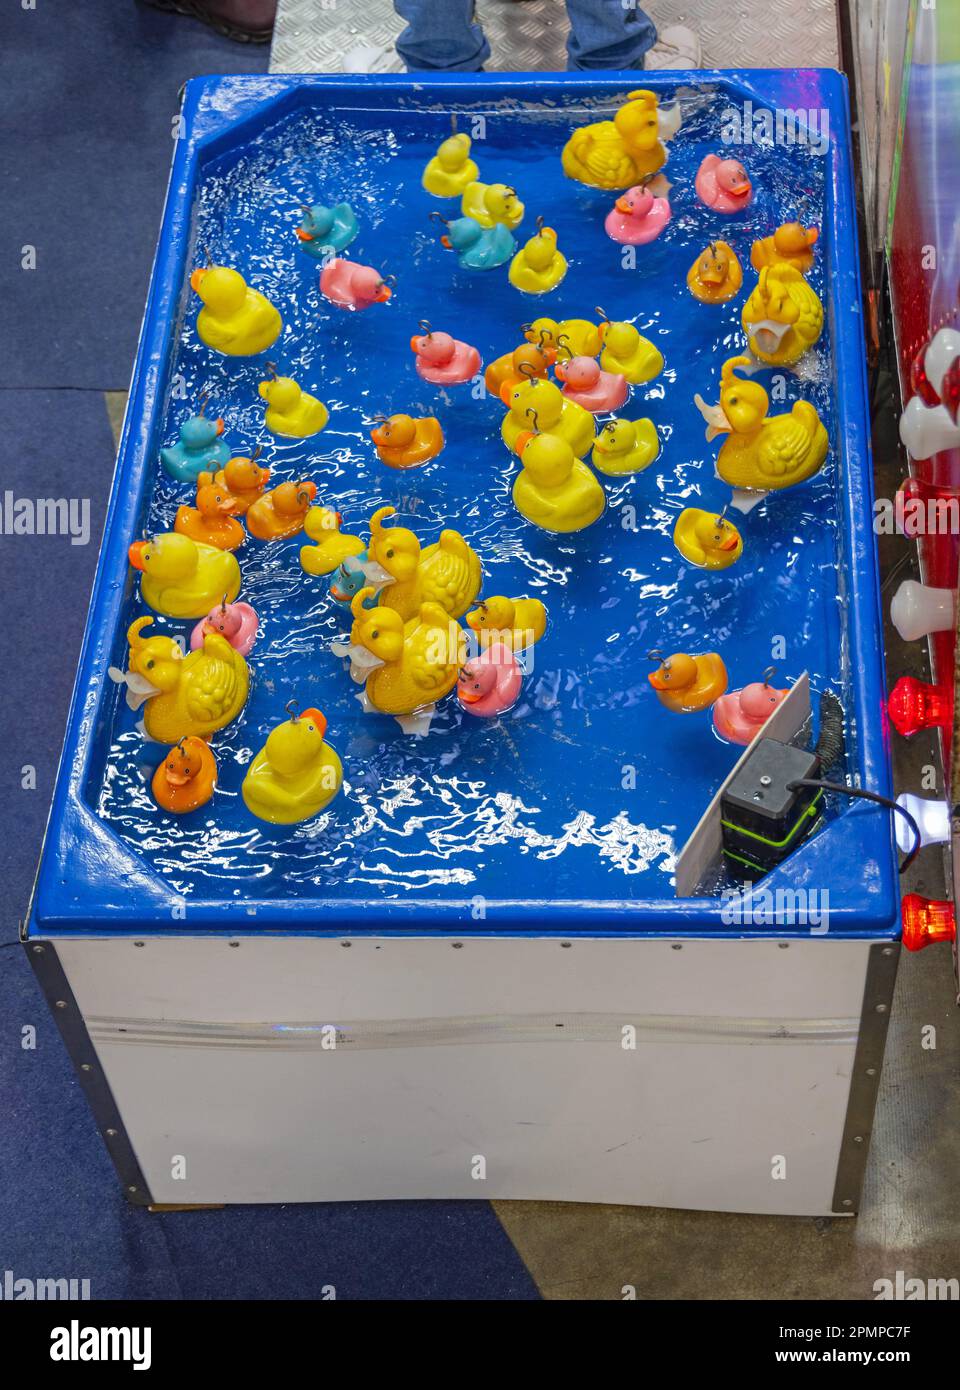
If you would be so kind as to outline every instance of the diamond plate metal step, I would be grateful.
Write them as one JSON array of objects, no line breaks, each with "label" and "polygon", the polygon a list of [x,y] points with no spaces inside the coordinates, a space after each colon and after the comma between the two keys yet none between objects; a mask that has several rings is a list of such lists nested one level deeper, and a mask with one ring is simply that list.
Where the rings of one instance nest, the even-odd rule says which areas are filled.
[{"label": "diamond plate metal step", "polygon": [[[658,25],[684,24],[700,33],[705,68],[765,67],[839,67],[839,55],[835,0],[801,0],[792,4],[777,4],[767,0],[684,0],[677,10],[665,0],[652,1],[646,8]],[[390,0],[280,0],[269,69],[274,72],[403,71],[393,45],[402,27]],[[568,27],[564,0],[477,0],[477,13],[492,48],[490,70],[564,70]],[[365,59],[353,57],[365,49]]]}]

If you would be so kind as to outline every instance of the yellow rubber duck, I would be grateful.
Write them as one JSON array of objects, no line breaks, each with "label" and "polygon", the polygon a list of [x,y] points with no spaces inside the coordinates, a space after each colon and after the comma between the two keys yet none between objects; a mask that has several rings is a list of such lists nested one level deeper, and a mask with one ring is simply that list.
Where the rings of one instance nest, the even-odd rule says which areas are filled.
[{"label": "yellow rubber duck", "polygon": [[248,286],[240,273],[227,267],[213,265],[194,270],[190,278],[191,286],[205,304],[197,316],[197,334],[207,346],[230,356],[252,356],[264,351],[276,340],[283,327],[280,314],[264,295]]},{"label": "yellow rubber duck", "polygon": [[539,347],[553,363],[561,348],[568,348],[570,356],[597,356],[601,348],[600,330],[596,324],[584,319],[569,319],[558,322],[548,317],[542,317],[522,326],[527,341]]},{"label": "yellow rubber duck", "polygon": [[436,703],[453,689],[466,656],[466,638],[458,623],[436,603],[424,602],[416,615],[406,622],[395,609],[379,606],[364,608],[365,601],[375,593],[372,587],[361,589],[350,604],[354,619],[350,636],[351,663],[356,653],[361,654],[367,678],[360,699],[364,709],[395,716],[405,733],[422,734],[428,732]]},{"label": "yellow rubber duck", "polygon": [[751,366],[749,358],[741,356],[726,360],[722,368],[719,406],[708,406],[698,394],[694,400],[708,424],[706,435],[708,442],[721,433],[728,433],[717,458],[717,475],[735,489],[759,495],[734,502],[742,510],[748,510],[768,491],[780,490],[802,482],[814,475],[825,461],[829,446],[827,433],[814,406],[803,400],[796,402],[790,412],[771,417],[767,415],[770,398],[760,383],[735,376],[735,368]]},{"label": "yellow rubber duck", "polygon": [[133,707],[145,700],[144,725],[149,736],[163,743],[174,744],[189,736],[207,737],[228,724],[240,713],[246,701],[249,687],[249,671],[244,659],[220,633],[206,633],[202,646],[185,656],[179,644],[170,636],[143,637],[143,629],[153,623],[153,617],[146,616],[136,620],[128,630],[129,662],[127,702]]},{"label": "yellow rubber duck", "polygon": [[742,313],[742,325],[748,337],[750,349],[758,360],[771,365],[789,365],[796,362],[819,338],[823,325],[823,306],[818,296],[795,266],[783,262],[761,269],[758,283],[746,301]]},{"label": "yellow rubber duck", "polygon": [[405,622],[411,620],[425,603],[435,604],[455,619],[461,617],[475,600],[481,587],[482,571],[480,559],[459,532],[449,529],[442,531],[438,542],[423,548],[414,532],[404,527],[383,525],[396,512],[394,507],[386,506],[377,510],[371,519],[365,573],[376,588],[378,603],[399,613]]},{"label": "yellow rubber duck", "polygon": [[602,345],[600,364],[604,371],[623,375],[629,384],[640,384],[648,382],[657,376],[664,366],[664,358],[659,349],[630,323],[621,321],[608,321],[599,309],[602,319],[598,329]]},{"label": "yellow rubber duck", "polygon": [[553,228],[544,226],[542,217],[537,219],[538,230],[513,257],[508,272],[508,278],[515,288],[527,293],[542,294],[554,289],[563,279],[568,267],[566,259],[557,247],[557,235]]},{"label": "yellow rubber duck", "polygon": [[562,162],[565,175],[589,186],[610,190],[630,188],[661,169],[668,157],[663,142],[669,140],[680,126],[680,109],[678,103],[668,111],[660,111],[657,97],[653,91],[642,89],[629,93],[629,100],[616,113],[613,120],[592,123],[573,132],[563,149]]},{"label": "yellow rubber duck", "polygon": [[597,520],[604,510],[606,498],[603,488],[588,466],[576,457],[569,444],[558,435],[547,433],[529,433],[518,442],[522,466],[513,486],[513,499],[518,511],[529,521],[545,530],[557,533],[568,533],[582,530]]},{"label": "yellow rubber duck", "polygon": [[751,263],[756,270],[778,263],[789,263],[804,274],[812,267],[814,259],[813,247],[819,236],[819,229],[815,227],[805,229],[800,222],[783,223],[771,236],[753,241],[750,257]]},{"label": "yellow rubber duck", "polygon": [[660,662],[657,670],[648,677],[660,701],[666,708],[678,713],[695,712],[709,707],[727,690],[728,676],[725,665],[719,654],[712,652],[694,656],[678,653],[661,660],[659,653],[650,653],[651,658]]},{"label": "yellow rubber duck", "polygon": [[435,156],[428,162],[422,177],[422,185],[429,193],[442,198],[460,197],[469,185],[478,180],[479,168],[470,155],[472,140],[464,133],[452,135],[440,145]]},{"label": "yellow rubber duck", "polygon": [[726,241],[718,240],[711,243],[697,258],[687,274],[687,285],[694,297],[703,302],[713,304],[724,302],[734,296],[742,286],[743,273],[741,264],[733,248]]},{"label": "yellow rubber duck", "polygon": [[300,548],[300,563],[305,572],[318,576],[331,574],[349,557],[362,553],[366,549],[360,537],[341,533],[342,519],[340,513],[328,507],[314,506],[307,512],[303,528],[306,535],[315,543]]},{"label": "yellow rubber duck", "polygon": [[558,436],[568,443],[576,456],[581,458],[592,449],[595,439],[595,426],[593,416],[582,406],[564,396],[559,387],[551,381],[533,377],[505,392],[509,408],[501,427],[501,436],[507,447],[516,453],[518,439],[532,428]]},{"label": "yellow rubber duck", "polygon": [[478,181],[469,184],[464,191],[461,203],[461,211],[487,229],[502,224],[513,231],[523,219],[525,208],[513,187],[500,183],[488,185]]},{"label": "yellow rubber duck", "polygon": [[241,584],[240,567],[233,554],[174,532],[168,532],[132,544],[128,552],[131,565],[142,573],[141,594],[143,601],[157,612],[173,618],[202,618],[224,598],[231,603],[238,595]]},{"label": "yellow rubber duck", "polygon": [[292,717],[272,730],[264,745],[252,760],[241,785],[243,801],[254,816],[271,824],[295,824],[314,817],[331,802],[342,786],[343,771],[339,755],[324,740],[327,722],[321,711],[311,707],[298,713],[292,700],[287,708]]},{"label": "yellow rubber duck", "polygon": [[650,465],[658,455],[660,446],[656,429],[649,417],[633,421],[617,418],[607,422],[599,432],[591,456],[594,467],[603,473],[612,476],[624,476],[642,471]]},{"label": "yellow rubber duck", "polygon": [[494,643],[501,643],[513,651],[520,651],[535,644],[544,635],[548,611],[539,599],[523,598],[512,599],[506,596],[496,595],[480,601],[477,608],[467,614],[466,621],[471,630],[476,634],[481,651]]},{"label": "yellow rubber duck", "polygon": [[693,565],[710,570],[720,570],[728,568],[741,557],[743,550],[743,541],[739,531],[720,513],[692,507],[683,509],[677,519],[673,534],[674,543],[683,557]]},{"label": "yellow rubber duck", "polygon": [[260,382],[258,388],[259,395],[267,404],[265,415],[265,425],[272,433],[292,437],[306,437],[319,433],[326,426],[329,416],[328,409],[320,400],[304,391],[293,378],[277,375],[273,364],[267,364],[273,376]]}]

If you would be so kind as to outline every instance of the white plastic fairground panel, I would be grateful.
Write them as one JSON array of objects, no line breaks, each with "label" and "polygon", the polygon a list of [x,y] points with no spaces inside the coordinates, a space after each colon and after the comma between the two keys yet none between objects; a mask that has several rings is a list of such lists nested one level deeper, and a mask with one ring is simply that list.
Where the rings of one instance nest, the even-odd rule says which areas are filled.
[{"label": "white plastic fairground panel", "polygon": [[157,1203],[241,1203],[399,1198],[559,1199],[784,1214],[831,1213],[864,993],[869,945],[850,941],[547,939],[266,939],[59,940],[56,948],[150,1190]]}]

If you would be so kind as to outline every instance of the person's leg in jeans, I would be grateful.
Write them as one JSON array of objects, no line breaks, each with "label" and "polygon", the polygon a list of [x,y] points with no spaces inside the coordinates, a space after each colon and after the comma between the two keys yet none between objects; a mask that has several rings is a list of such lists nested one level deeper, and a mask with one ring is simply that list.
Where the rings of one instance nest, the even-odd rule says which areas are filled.
[{"label": "person's leg in jeans", "polygon": [[408,24],[397,40],[397,50],[409,71],[474,71],[479,69],[490,55],[490,48],[480,26],[474,22],[474,0],[394,0],[395,10]]},{"label": "person's leg in jeans", "polygon": [[644,54],[655,44],[657,37],[656,27],[647,14],[627,0],[566,0],[570,26],[570,35],[568,41],[568,69],[643,68]]}]

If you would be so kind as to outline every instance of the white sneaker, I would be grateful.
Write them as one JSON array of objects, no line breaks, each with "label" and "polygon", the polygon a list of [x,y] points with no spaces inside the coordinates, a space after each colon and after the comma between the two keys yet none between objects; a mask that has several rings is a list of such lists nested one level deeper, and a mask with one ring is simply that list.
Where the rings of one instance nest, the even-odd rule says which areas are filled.
[{"label": "white sneaker", "polygon": [[699,69],[702,65],[702,54],[699,36],[693,30],[681,25],[671,25],[659,31],[657,42],[644,54],[644,68],[652,70],[657,69]]}]

